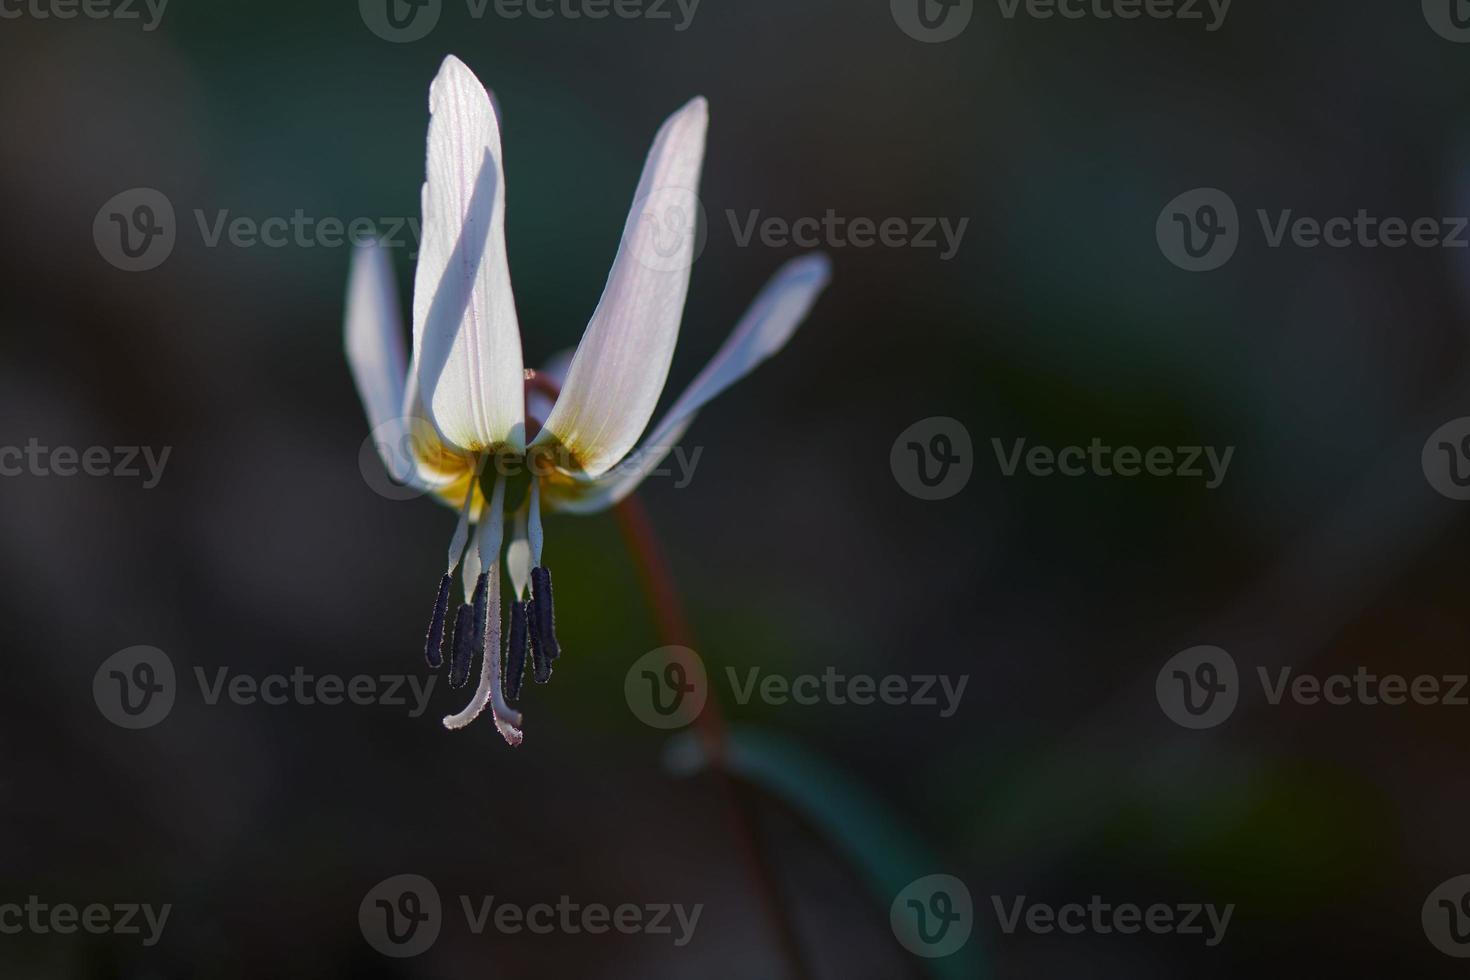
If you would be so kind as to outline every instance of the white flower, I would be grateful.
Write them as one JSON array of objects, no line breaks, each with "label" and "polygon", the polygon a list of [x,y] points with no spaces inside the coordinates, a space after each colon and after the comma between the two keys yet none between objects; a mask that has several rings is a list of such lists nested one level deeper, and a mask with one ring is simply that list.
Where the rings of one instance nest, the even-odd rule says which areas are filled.
[{"label": "white flower", "polygon": [[[429,664],[439,667],[453,573],[463,563],[465,604],[457,611],[450,647],[450,686],[465,684],[475,652],[482,651],[479,687],[467,708],[442,722],[451,730],[465,726],[489,705],[501,734],[513,745],[521,742],[521,715],[508,704],[517,697],[529,653],[536,681],[545,682],[557,655],[550,577],[542,562],[541,508],[589,514],[617,504],[668,454],[703,405],[783,347],[830,278],[829,262],[817,253],[790,261],[767,285],[722,347],[635,451],[663,390],[682,318],[695,242],[696,191],[705,147],[707,104],[697,97],[669,118],[655,136],[603,295],[573,356],[561,355],[539,372],[525,371],[504,241],[504,178],[497,111],[486,89],[462,62],[450,56],[431,86],[421,245],[414,284],[412,350],[407,369],[396,288],[382,248],[364,243],[354,254],[347,295],[345,333],[347,359],[388,471],[459,511],[426,645]],[[501,680],[501,567],[507,569],[513,588],[505,684]],[[507,512],[513,521],[512,541],[501,558]]]}]

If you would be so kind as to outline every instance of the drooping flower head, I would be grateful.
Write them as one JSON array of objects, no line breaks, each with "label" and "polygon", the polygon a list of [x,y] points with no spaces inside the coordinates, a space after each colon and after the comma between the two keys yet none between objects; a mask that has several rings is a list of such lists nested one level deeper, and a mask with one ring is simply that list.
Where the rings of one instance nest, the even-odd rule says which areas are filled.
[{"label": "drooping flower head", "polygon": [[[432,84],[420,250],[414,283],[411,357],[406,358],[396,288],[384,250],[370,242],[357,247],[349,279],[345,323],[346,355],[386,467],[408,485],[435,496],[459,513],[426,637],[425,658],[436,669],[448,660],[451,687],[467,684],[475,656],[481,658],[478,687],[467,707],[442,721],[450,730],[464,727],[489,706],[501,735],[513,746],[522,740],[518,701],[525,671],[544,684],[560,654],[550,574],[544,562],[543,510],[586,514],[605,509],[625,498],[679,441],[699,408],[784,346],[830,278],[827,258],[815,253],[788,262],[763,290],[720,349],[635,451],[663,391],[680,327],[696,245],[697,193],[709,113],[703,98],[693,99],[666,121],[655,136],[605,289],[574,354],[556,356],[540,371],[525,370],[504,239],[505,183],[497,109],[486,89],[462,62],[450,55]],[[462,568],[464,604],[448,616],[455,571]],[[502,631],[502,578],[511,583],[508,631]]]}]

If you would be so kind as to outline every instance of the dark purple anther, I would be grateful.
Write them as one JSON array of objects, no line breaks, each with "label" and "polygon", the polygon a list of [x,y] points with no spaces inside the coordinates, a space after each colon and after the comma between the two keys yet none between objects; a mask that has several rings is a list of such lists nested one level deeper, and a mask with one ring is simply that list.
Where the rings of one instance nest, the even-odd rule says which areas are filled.
[{"label": "dark purple anther", "polygon": [[[473,637],[473,651],[479,651],[484,649],[487,620],[488,592],[489,573],[482,573],[479,577],[472,597],[474,630]],[[500,651],[496,650],[494,654],[498,659]]]},{"label": "dark purple anther", "polygon": [[432,618],[425,644],[425,657],[429,667],[437,669],[442,665],[442,647],[448,600],[452,582],[451,574],[446,573],[442,578],[438,589]]},{"label": "dark purple anther", "polygon": [[504,687],[505,696],[510,702],[518,701],[524,677],[527,657],[528,641],[528,602],[517,601],[512,603],[511,608],[508,651]]},{"label": "dark purple anther", "polygon": [[452,637],[452,657],[449,670],[449,684],[451,688],[460,688],[466,683],[469,673],[473,657],[474,632],[472,607],[467,603],[458,608]]},{"label": "dark purple anther", "polygon": [[531,571],[532,598],[531,627],[537,656],[549,662],[557,659],[561,653],[555,633],[555,614],[551,579],[548,569],[539,566]]}]

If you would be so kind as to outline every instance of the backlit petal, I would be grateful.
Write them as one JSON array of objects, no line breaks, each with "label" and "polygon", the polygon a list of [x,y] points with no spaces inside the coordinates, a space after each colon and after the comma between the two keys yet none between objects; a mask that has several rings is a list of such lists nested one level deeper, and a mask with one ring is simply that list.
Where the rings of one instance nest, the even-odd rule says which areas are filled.
[{"label": "backlit petal", "polygon": [[667,120],[654,138],[624,231],[622,241],[600,301],[578,347],[561,394],[536,441],[541,444],[558,442],[569,451],[585,475],[594,477],[607,471],[631,449],[650,420],[666,380],[684,307],[694,255],[698,209],[697,189],[704,153],[708,114],[705,100],[697,97]]},{"label": "backlit petal", "polygon": [[810,254],[788,262],[768,283],[718,351],[661,420],[639,449],[602,477],[575,486],[548,486],[548,500],[556,510],[588,514],[611,506],[630,494],[676,445],[700,408],[785,346],[831,278],[830,262],[824,254]]},{"label": "backlit petal", "polygon": [[522,354],[504,241],[504,185],[500,133],[496,113],[483,86],[462,62],[448,56],[431,87],[426,180],[422,194],[423,220],[414,296],[414,355],[422,397],[432,422],[446,441],[462,450],[477,451],[505,443],[518,450],[524,447]]}]

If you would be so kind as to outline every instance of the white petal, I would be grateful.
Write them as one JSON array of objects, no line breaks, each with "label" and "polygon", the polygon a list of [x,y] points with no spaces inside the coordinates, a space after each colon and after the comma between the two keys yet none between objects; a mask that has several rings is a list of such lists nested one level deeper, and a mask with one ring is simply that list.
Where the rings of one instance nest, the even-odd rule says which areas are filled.
[{"label": "white petal", "polygon": [[387,254],[374,242],[363,242],[355,248],[352,258],[347,290],[344,328],[346,356],[370,424],[374,428],[399,415],[402,409],[406,372],[405,341],[396,287]]},{"label": "white petal", "polygon": [[424,402],[435,426],[446,441],[464,451],[479,451],[505,442],[518,450],[524,447],[522,354],[504,241],[504,183],[499,126],[491,101],[483,86],[462,62],[450,55],[431,86],[426,179],[422,194],[423,220],[414,296],[414,357]]},{"label": "white petal", "polygon": [[830,280],[831,264],[824,254],[808,254],[785,264],[765,287],[716,354],[663,417],[640,448],[609,473],[590,483],[587,491],[547,497],[557,510],[588,514],[612,506],[632,492],[678,442],[700,408],[784,347]]},{"label": "white petal", "polygon": [[684,307],[693,260],[699,205],[697,191],[707,131],[707,104],[698,97],[665,121],[654,140],[624,229],[623,238],[600,301],[578,347],[561,394],[536,441],[544,445],[556,440],[569,450],[586,475],[595,477],[608,470],[633,447],[654,411],[667,376]]},{"label": "white petal", "polygon": [[412,447],[413,429],[405,415],[405,341],[396,285],[387,252],[374,242],[358,243],[352,257],[347,289],[344,322],[344,343],[347,360],[371,429],[370,436],[389,475],[397,482],[428,490],[430,481],[420,471]]}]

